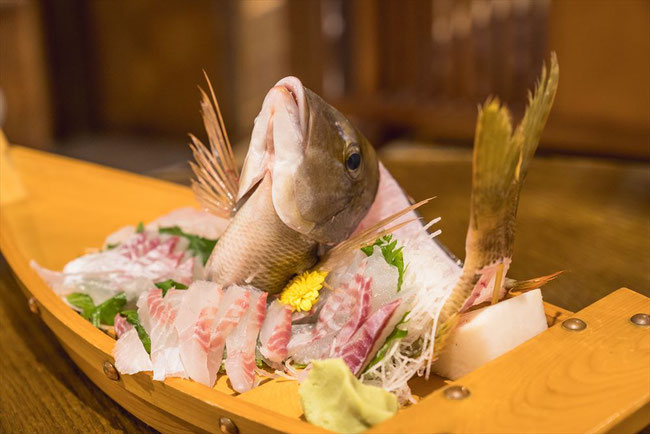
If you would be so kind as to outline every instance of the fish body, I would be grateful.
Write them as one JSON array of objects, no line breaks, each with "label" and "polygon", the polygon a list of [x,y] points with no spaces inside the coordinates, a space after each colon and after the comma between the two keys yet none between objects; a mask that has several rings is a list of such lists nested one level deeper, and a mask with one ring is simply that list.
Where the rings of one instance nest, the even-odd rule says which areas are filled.
[{"label": "fish body", "polygon": [[[292,276],[314,266],[318,259],[317,252],[321,245],[333,245],[346,239],[353,232],[372,204],[378,188],[379,176],[378,160],[370,143],[344,116],[308,89],[296,77],[288,77],[279,81],[268,93],[255,123],[249,148],[236,193],[228,188],[227,169],[210,169],[210,164],[220,164],[220,158],[211,159],[195,149],[198,165],[194,168],[199,181],[194,183],[197,197],[207,208],[218,209],[232,207],[233,216],[206,266],[207,278],[225,286],[233,284],[249,284],[270,293],[280,292]],[[215,203],[224,204],[218,208]]]}]

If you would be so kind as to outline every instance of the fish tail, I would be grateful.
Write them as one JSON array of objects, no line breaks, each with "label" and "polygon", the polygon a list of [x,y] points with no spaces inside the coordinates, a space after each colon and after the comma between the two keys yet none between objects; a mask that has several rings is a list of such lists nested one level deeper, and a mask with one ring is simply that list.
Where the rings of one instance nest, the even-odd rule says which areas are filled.
[{"label": "fish tail", "polygon": [[229,218],[235,207],[239,180],[239,176],[233,152],[213,89],[207,75],[204,71],[210,93],[211,99],[204,90],[199,87],[201,95],[201,112],[205,129],[209,140],[209,147],[207,147],[197,138],[190,133],[190,145],[195,161],[190,163],[196,179],[192,179],[192,189],[199,204],[205,209],[221,217]]},{"label": "fish tail", "polygon": [[[520,191],[528,168],[538,144],[556,93],[559,72],[556,55],[552,53],[549,71],[543,66],[540,80],[533,93],[529,95],[528,107],[520,124],[513,132],[511,113],[495,98],[489,98],[479,109],[474,143],[472,192],[470,222],[466,240],[466,258],[461,276],[442,308],[438,322],[444,326],[480,288],[476,285],[485,267],[510,261],[514,244],[515,222]],[[446,327],[439,335],[441,341],[452,327]],[[496,276],[495,281],[503,283],[505,276]],[[493,291],[501,291],[501,285]]]}]

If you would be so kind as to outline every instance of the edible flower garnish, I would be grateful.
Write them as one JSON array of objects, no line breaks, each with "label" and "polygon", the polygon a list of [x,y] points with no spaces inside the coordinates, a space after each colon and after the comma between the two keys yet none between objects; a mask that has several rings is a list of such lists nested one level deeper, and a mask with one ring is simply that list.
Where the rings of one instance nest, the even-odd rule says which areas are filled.
[{"label": "edible flower garnish", "polygon": [[284,304],[291,306],[293,311],[309,311],[318,300],[320,290],[322,289],[324,281],[328,273],[325,271],[307,271],[293,278],[281,293],[279,301]]}]

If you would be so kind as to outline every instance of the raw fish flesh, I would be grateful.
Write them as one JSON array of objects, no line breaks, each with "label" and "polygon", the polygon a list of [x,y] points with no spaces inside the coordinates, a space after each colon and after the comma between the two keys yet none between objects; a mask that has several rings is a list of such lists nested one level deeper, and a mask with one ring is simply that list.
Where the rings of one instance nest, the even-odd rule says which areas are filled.
[{"label": "raw fish flesh", "polygon": [[246,287],[250,300],[249,307],[241,318],[238,324],[226,339],[226,352],[225,369],[233,389],[240,393],[250,390],[254,384],[256,363],[255,358],[255,352],[258,335],[266,314],[266,302],[267,294],[252,287]]},{"label": "raw fish flesh", "polygon": [[221,286],[213,282],[201,281],[194,281],[186,291],[183,303],[179,309],[174,325],[179,337],[179,347],[181,360],[187,375],[195,381],[211,386],[215,383],[223,354],[223,349],[212,348],[212,328],[223,294]]},{"label": "raw fish flesh", "polygon": [[152,362],[143,345],[135,329],[131,328],[119,337],[113,349],[113,354],[115,361],[115,368],[122,374],[134,374],[143,371],[153,371]]},{"label": "raw fish flesh", "polygon": [[260,341],[260,352],[264,358],[273,363],[280,363],[288,356],[288,345],[292,330],[292,322],[291,309],[277,300],[274,300],[269,306],[265,320],[260,331],[259,339]]}]

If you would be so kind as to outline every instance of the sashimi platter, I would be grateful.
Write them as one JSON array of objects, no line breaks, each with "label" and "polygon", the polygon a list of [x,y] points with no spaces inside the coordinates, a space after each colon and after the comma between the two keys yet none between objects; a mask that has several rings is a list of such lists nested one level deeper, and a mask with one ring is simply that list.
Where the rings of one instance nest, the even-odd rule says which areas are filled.
[{"label": "sashimi platter", "polygon": [[[41,310],[60,314],[42,314],[75,362],[104,390],[128,410],[159,430],[229,432],[312,431],[359,432],[380,427],[403,412],[422,405],[426,392],[463,377],[548,329],[540,287],[557,277],[558,272],[519,282],[507,276],[512,257],[519,194],[555,97],[559,71],[554,54],[529,97],[524,116],[515,127],[508,109],[493,97],[479,107],[474,144],[470,223],[462,262],[435,239],[445,228],[440,218],[423,222],[417,209],[431,199],[414,202],[378,158],[372,145],[349,120],[292,76],[282,79],[268,92],[255,122],[243,168],[237,165],[211,85],[201,95],[201,110],[209,143],[190,136],[194,156],[192,190],[197,206],[183,203],[156,218],[136,217],[129,225],[104,233],[105,241],[64,260],[62,269],[49,266],[46,258],[34,253],[28,264],[52,295],[39,300]],[[461,399],[471,392],[461,386],[447,390],[449,399]],[[94,208],[88,208],[85,215],[92,226]],[[82,339],[85,350],[78,349],[72,340]],[[12,246],[3,238],[3,253]]]}]

